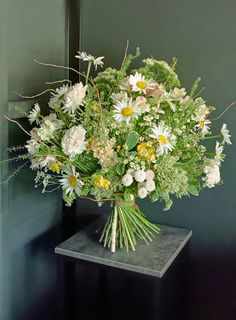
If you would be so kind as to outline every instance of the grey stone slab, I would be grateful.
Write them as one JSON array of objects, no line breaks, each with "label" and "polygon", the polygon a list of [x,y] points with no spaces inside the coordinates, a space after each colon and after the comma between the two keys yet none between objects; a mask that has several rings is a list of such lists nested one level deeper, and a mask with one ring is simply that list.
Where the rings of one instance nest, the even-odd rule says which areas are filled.
[{"label": "grey stone slab", "polygon": [[143,241],[139,241],[135,251],[130,251],[127,253],[125,249],[117,249],[116,253],[111,253],[108,249],[103,247],[99,240],[103,219],[99,218],[85,229],[79,231],[73,236],[55,248],[55,253],[71,257],[80,260],[84,260],[104,265],[131,271],[161,278],[190,239],[192,235],[192,231],[188,230],[161,225],[161,231],[153,240],[150,245],[146,245]]}]

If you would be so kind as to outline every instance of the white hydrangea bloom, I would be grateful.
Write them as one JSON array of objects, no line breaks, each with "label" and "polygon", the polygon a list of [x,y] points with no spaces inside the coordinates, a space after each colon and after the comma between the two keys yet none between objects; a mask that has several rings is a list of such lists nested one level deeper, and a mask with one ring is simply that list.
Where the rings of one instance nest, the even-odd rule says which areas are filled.
[{"label": "white hydrangea bloom", "polygon": [[205,168],[204,171],[206,175],[207,176],[203,177],[204,185],[208,187],[208,188],[212,188],[213,187],[219,183],[221,179],[220,174],[220,169],[218,161],[216,161],[213,159],[212,159],[208,161],[208,163]]},{"label": "white hydrangea bloom", "polygon": [[138,170],[134,173],[134,177],[137,182],[143,182],[146,178],[146,172],[143,170]]},{"label": "white hydrangea bloom", "polygon": [[87,87],[85,86],[83,86],[82,82],[80,82],[71,87],[67,93],[65,95],[65,102],[63,108],[62,106],[62,110],[65,112],[68,112],[68,114],[73,115],[78,108],[79,106],[83,105],[83,101],[85,97]]},{"label": "white hydrangea bloom", "polygon": [[147,170],[146,173],[146,179],[149,180],[153,180],[155,176],[154,172],[151,170]]},{"label": "white hydrangea bloom", "polygon": [[149,192],[145,189],[147,188],[142,187],[138,189],[138,197],[142,199],[146,197],[148,193]]},{"label": "white hydrangea bloom", "polygon": [[147,180],[145,184],[145,187],[148,192],[151,192],[155,190],[156,186],[154,180]]},{"label": "white hydrangea bloom", "polygon": [[58,119],[57,118],[56,114],[52,113],[48,116],[44,117],[43,122],[40,128],[38,129],[37,134],[39,136],[41,140],[46,141],[50,140],[53,136],[55,131],[58,130],[60,130],[63,126],[64,125],[63,121],[62,121]]},{"label": "white hydrangea bloom", "polygon": [[63,152],[71,158],[72,158],[77,155],[82,153],[86,148],[85,139],[86,130],[80,125],[71,128],[66,131],[64,136],[62,139],[61,144]]},{"label": "white hydrangea bloom", "polygon": [[122,184],[127,187],[128,186],[129,186],[133,183],[133,179],[132,175],[131,175],[127,173],[123,176],[122,180]]}]

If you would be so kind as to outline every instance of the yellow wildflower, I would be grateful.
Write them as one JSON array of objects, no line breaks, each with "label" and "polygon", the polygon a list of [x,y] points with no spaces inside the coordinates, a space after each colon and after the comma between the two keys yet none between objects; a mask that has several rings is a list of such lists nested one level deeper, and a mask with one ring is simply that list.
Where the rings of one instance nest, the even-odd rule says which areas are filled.
[{"label": "yellow wildflower", "polygon": [[101,188],[108,189],[110,185],[110,181],[104,178],[100,175],[99,175],[95,177],[94,182],[95,186],[99,188]]},{"label": "yellow wildflower", "polygon": [[49,167],[49,170],[58,174],[60,173],[60,168],[61,170],[62,163],[58,161],[55,161],[51,163]]},{"label": "yellow wildflower", "polygon": [[156,159],[155,153],[154,155],[155,150],[154,146],[151,144],[145,143],[147,142],[141,142],[137,147],[137,151],[138,157],[143,158],[148,161],[154,162]]}]

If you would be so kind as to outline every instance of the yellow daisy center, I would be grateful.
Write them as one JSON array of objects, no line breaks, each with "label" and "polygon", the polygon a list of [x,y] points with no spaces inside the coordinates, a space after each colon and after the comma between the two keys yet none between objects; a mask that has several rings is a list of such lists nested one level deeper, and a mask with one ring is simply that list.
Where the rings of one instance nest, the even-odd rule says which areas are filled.
[{"label": "yellow daisy center", "polygon": [[121,114],[126,117],[131,116],[133,113],[133,108],[128,106],[126,107],[121,110]]},{"label": "yellow daisy center", "polygon": [[205,121],[204,120],[200,120],[199,123],[200,128],[203,129],[205,124]]},{"label": "yellow daisy center", "polygon": [[137,81],[136,86],[140,89],[146,89],[147,87],[147,83],[143,81]]},{"label": "yellow daisy center", "polygon": [[69,181],[69,185],[73,188],[75,188],[77,184],[77,179],[74,175],[70,175],[72,176],[69,176],[68,181]]},{"label": "yellow daisy center", "polygon": [[159,136],[157,137],[160,142],[165,145],[166,144],[168,143],[168,140],[166,136],[159,134],[161,135],[157,135]]}]

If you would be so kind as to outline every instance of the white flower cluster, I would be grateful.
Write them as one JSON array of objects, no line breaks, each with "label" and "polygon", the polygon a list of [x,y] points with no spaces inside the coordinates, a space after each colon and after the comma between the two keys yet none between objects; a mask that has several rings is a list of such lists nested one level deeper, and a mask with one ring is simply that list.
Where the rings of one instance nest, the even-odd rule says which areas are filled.
[{"label": "white flower cluster", "polygon": [[81,61],[85,61],[92,62],[94,64],[95,68],[96,71],[98,66],[103,67],[103,63],[104,64],[102,60],[105,58],[103,56],[99,57],[95,57],[91,55],[86,53],[87,52],[79,52],[78,50],[78,55],[74,56],[77,58],[83,60]]},{"label": "white flower cluster", "polygon": [[52,138],[53,138],[54,133],[56,130],[60,130],[63,126],[64,124],[62,120],[57,119],[57,117],[55,113],[51,113],[50,115],[43,118],[43,122],[40,127],[37,131],[37,134],[42,141],[48,141]]},{"label": "white flower cluster", "polygon": [[205,167],[204,171],[206,175],[207,176],[203,177],[204,185],[209,188],[212,188],[219,183],[221,179],[220,172],[220,165],[218,161],[214,159],[208,159],[208,161]]},{"label": "white flower cluster", "polygon": [[62,138],[61,145],[63,152],[71,158],[75,157],[77,155],[82,153],[86,148],[85,140],[86,130],[80,125],[71,128],[66,131],[64,137]]},{"label": "white flower cluster", "polygon": [[69,89],[67,93],[65,95],[65,99],[64,97],[65,102],[62,108],[62,109],[64,112],[68,112],[68,114],[73,115],[78,108],[78,107],[83,105],[83,101],[85,97],[87,87],[85,86],[83,86],[82,82],[78,83],[77,83]]},{"label": "white flower cluster", "polygon": [[134,181],[138,182],[138,194],[139,198],[143,199],[144,198],[149,194],[147,193],[154,191],[156,186],[155,185],[154,176],[155,178],[154,172],[151,170],[143,171],[145,170],[138,170],[128,169],[125,175],[123,176],[122,181],[123,185],[127,187],[128,186],[132,185]]}]

